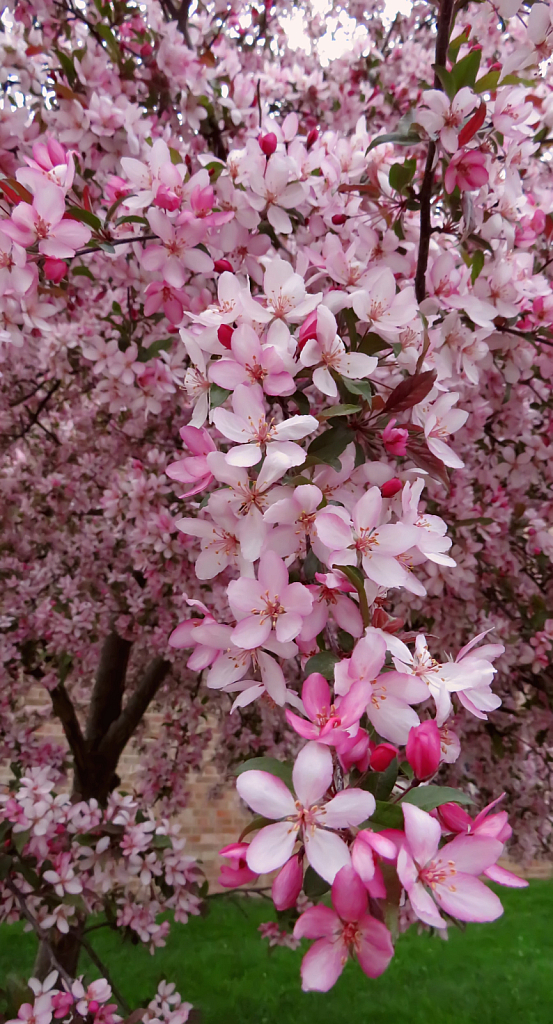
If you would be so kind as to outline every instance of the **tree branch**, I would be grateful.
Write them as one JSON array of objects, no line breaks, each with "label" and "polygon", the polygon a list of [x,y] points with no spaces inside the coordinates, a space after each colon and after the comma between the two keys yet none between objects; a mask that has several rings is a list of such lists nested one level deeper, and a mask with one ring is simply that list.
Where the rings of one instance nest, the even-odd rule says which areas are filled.
[{"label": "tree branch", "polygon": [[103,644],[99,664],[91,697],[86,728],[86,743],[89,751],[97,750],[111,725],[118,719],[121,713],[128,664],[132,642],[122,639],[114,629],[106,638]]},{"label": "tree branch", "polygon": [[[420,208],[420,232],[418,257],[415,281],[416,298],[419,303],[424,300],[426,293],[426,273],[429,251],[430,236],[432,232],[431,217],[431,202],[434,173],[434,161],[436,153],[436,143],[431,140],[429,144],[423,180],[419,194]],[[435,56],[435,64],[440,67],[445,67],[446,63],[454,0],[441,0],[438,22]],[[442,91],[442,84],[436,73],[434,79],[434,88]]]},{"label": "tree branch", "polygon": [[53,712],[61,723],[66,738],[73,756],[77,771],[84,770],[86,765],[86,745],[74,706],[62,682],[60,682],[50,693]]},{"label": "tree branch", "polygon": [[164,680],[170,667],[170,663],[161,657],[156,657],[151,662],[118,718],[114,721],[105,734],[99,746],[99,753],[107,757],[112,756],[112,752],[117,752],[118,757],[132,735]]}]

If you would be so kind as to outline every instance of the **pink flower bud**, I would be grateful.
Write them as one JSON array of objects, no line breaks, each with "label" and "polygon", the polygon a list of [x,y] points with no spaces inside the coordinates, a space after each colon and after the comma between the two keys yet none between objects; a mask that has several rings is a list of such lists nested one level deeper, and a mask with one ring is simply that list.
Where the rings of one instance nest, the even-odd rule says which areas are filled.
[{"label": "pink flower bud", "polygon": [[88,1007],[89,1013],[93,1014],[97,1013],[100,1007],[100,1004],[95,1000],[91,1000],[88,1005]]},{"label": "pink flower bud", "polygon": [[347,216],[344,214],[334,214],[331,219],[333,225],[338,226],[345,224],[347,220]]},{"label": "pink flower bud", "polygon": [[441,805],[437,810],[437,815],[438,819],[442,825],[447,831],[458,833],[466,832],[470,827],[472,823],[472,819],[465,810],[456,803],[451,802]]},{"label": "pink flower bud", "polygon": [[140,55],[144,58],[150,57],[153,52],[152,46],[148,43],[144,43],[140,48]]},{"label": "pink flower bud", "polygon": [[221,324],[218,329],[217,333],[219,342],[226,348],[230,350],[231,346],[231,342],[234,331],[228,324]]},{"label": "pink flower bud", "polygon": [[402,490],[402,485],[401,481],[397,478],[392,478],[392,479],[383,484],[380,489],[383,497],[388,498],[392,497],[400,491]]},{"label": "pink flower bud", "polygon": [[272,887],[272,898],[277,910],[281,911],[291,908],[295,906],[303,884],[303,858],[297,855],[293,855],[285,864],[274,879]]},{"label": "pink flower bud", "polygon": [[298,353],[302,350],[307,341],[317,338],[317,311],[315,310],[306,317],[299,331],[298,340]]},{"label": "pink flower bud", "polygon": [[231,263],[226,259],[219,259],[214,262],[214,270],[218,273],[222,273],[226,271],[232,272],[233,268]]},{"label": "pink flower bud", "polygon": [[377,745],[371,753],[370,766],[374,771],[381,772],[385,771],[394,759],[399,753],[398,749],[390,743],[384,743]]},{"label": "pink flower bud", "polygon": [[396,456],[405,456],[407,452],[407,445],[409,437],[408,430],[404,428],[395,428],[396,419],[392,418],[382,432],[382,440],[387,453]]},{"label": "pink flower bud", "polygon": [[275,151],[277,147],[277,139],[276,134],[271,132],[263,136],[258,136],[258,142],[262,151],[266,157],[270,157]]},{"label": "pink flower bud", "polygon": [[43,267],[44,275],[47,279],[57,284],[65,277],[68,268],[67,264],[64,260],[56,258],[47,258],[44,263]]},{"label": "pink flower bud", "polygon": [[306,143],[306,148],[309,150],[314,144],[318,140],[319,133],[317,128],[312,128],[309,132],[307,136]]},{"label": "pink flower bud", "polygon": [[249,869],[246,860],[246,856],[249,844],[242,842],[228,845],[219,851],[219,855],[229,860],[230,864],[221,866],[218,880],[218,884],[226,888],[230,888],[237,887],[257,879],[258,875]]},{"label": "pink flower bud", "polygon": [[429,778],[437,771],[441,758],[441,742],[439,730],[436,721],[432,719],[424,722],[410,730],[406,746],[406,757],[414,772],[417,779],[422,780]]}]

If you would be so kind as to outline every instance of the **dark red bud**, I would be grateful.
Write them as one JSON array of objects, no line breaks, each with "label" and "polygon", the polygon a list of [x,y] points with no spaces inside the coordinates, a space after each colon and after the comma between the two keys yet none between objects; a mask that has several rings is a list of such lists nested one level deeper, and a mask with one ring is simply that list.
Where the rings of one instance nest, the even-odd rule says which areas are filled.
[{"label": "dark red bud", "polygon": [[370,763],[371,769],[380,772],[384,772],[398,754],[398,749],[390,743],[381,743],[375,747],[371,754]]},{"label": "dark red bud", "polygon": [[380,489],[382,496],[386,498],[392,497],[400,491],[401,491],[403,485],[398,478],[392,478],[392,479],[383,484]]},{"label": "dark red bud", "polygon": [[153,52],[153,47],[148,43],[144,43],[140,49],[140,55],[144,58],[150,57]]},{"label": "dark red bud", "polygon": [[319,136],[318,128],[314,128],[309,131],[307,137],[306,144],[306,148],[309,150],[314,144],[317,140]]},{"label": "dark red bud", "polygon": [[276,134],[271,132],[263,136],[258,136],[258,142],[262,151],[266,157],[270,157],[275,151],[277,147],[277,139]]},{"label": "dark red bud", "polygon": [[340,226],[346,223],[347,219],[346,214],[337,214],[332,216],[332,224],[336,226]]},{"label": "dark red bud", "polygon": [[233,328],[226,324],[221,324],[218,329],[218,339],[223,346],[227,349],[231,349],[231,342],[233,334]]},{"label": "dark red bud", "polygon": [[225,271],[229,271],[232,272],[233,268],[231,263],[226,259],[219,259],[214,262],[214,268],[217,273],[221,273]]}]

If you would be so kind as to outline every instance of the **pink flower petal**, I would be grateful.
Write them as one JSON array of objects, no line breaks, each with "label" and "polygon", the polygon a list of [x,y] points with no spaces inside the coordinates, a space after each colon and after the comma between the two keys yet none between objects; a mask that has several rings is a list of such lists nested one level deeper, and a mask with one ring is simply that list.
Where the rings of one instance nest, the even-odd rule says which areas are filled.
[{"label": "pink flower petal", "polygon": [[414,859],[421,867],[425,865],[435,856],[441,836],[441,828],[439,822],[424,811],[414,805],[403,803],[402,807],[405,824],[405,833],[410,850]]},{"label": "pink flower petal", "polygon": [[381,922],[367,914],[361,923],[362,938],[357,948],[357,959],[364,973],[371,978],[375,978],[381,975],[387,968],[394,954],[394,949],[390,933],[387,927]]},{"label": "pink flower petal", "polygon": [[297,838],[297,833],[292,824],[286,821],[273,824],[262,828],[249,845],[247,856],[248,867],[257,874],[264,874],[280,868],[291,857]]},{"label": "pink flower petal", "polygon": [[337,873],[341,868],[350,864],[351,860],[348,847],[340,837],[332,832],[323,830],[316,827],[312,832],[305,830],[304,837],[307,859],[315,871],[323,878],[332,884]]},{"label": "pink flower petal", "polygon": [[350,788],[340,792],[326,804],[321,812],[319,819],[325,826],[338,829],[358,825],[373,814],[376,806],[375,798],[371,793],[357,788]]},{"label": "pink flower petal", "polygon": [[342,972],[347,955],[347,951],[341,941],[324,938],[317,941],[306,954],[303,959],[301,968],[302,986],[303,991],[315,991],[326,992],[330,990],[336,982]]},{"label": "pink flower petal", "polygon": [[253,811],[266,817],[278,819],[295,813],[295,803],[293,795],[283,781],[268,772],[257,770],[250,770],[242,773],[237,780],[237,789],[240,796],[250,807]]},{"label": "pink flower petal", "polygon": [[310,807],[318,802],[326,792],[332,780],[333,769],[332,762],[332,756],[327,746],[311,741],[299,753],[293,769],[293,782],[295,791],[303,807]]},{"label": "pink flower petal", "polygon": [[360,878],[351,866],[345,866],[337,873],[332,886],[332,903],[341,920],[347,922],[354,922],[360,920],[367,911],[368,901],[367,891]]},{"label": "pink flower petal", "polygon": [[436,900],[442,909],[459,920],[477,922],[493,921],[503,914],[503,907],[498,897],[482,882],[474,876],[460,873],[448,879],[448,884],[437,884],[434,890]]},{"label": "pink flower petal", "polygon": [[340,927],[340,923],[337,915],[334,910],[321,904],[311,907],[300,916],[294,928],[294,937],[299,939],[304,938],[315,939],[332,936]]}]

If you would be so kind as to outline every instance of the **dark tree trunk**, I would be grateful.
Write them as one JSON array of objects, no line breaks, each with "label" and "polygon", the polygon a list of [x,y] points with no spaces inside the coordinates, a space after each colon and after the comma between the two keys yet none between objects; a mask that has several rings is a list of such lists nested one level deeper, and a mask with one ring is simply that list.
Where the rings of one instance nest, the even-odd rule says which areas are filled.
[{"label": "dark tree trunk", "polygon": [[[121,755],[159,689],[169,669],[169,663],[160,657],[154,657],[123,706],[131,644],[112,631],[104,641],[90,702],[85,732],[83,733],[74,705],[62,682],[51,693],[54,714],[60,719],[73,756],[74,775],[72,797],[74,801],[96,799],[101,807],[106,805],[110,794],[120,782],[116,769]],[[84,915],[66,936],[53,929],[47,942],[41,940],[34,968],[34,976],[42,981],[55,967],[52,955],[72,978],[77,975],[83,933],[86,921]]]}]

